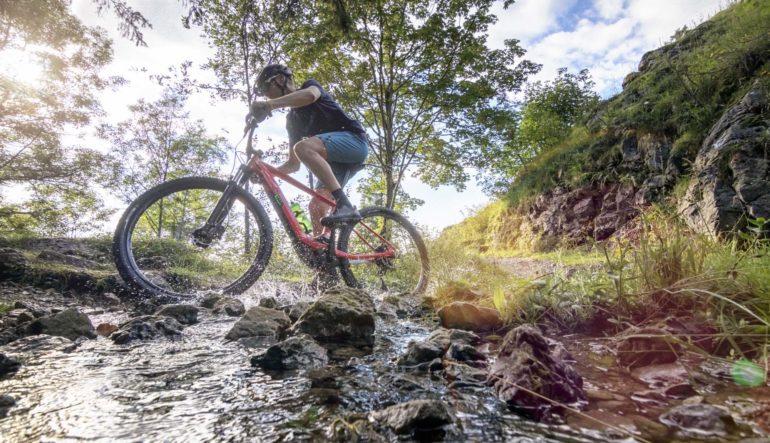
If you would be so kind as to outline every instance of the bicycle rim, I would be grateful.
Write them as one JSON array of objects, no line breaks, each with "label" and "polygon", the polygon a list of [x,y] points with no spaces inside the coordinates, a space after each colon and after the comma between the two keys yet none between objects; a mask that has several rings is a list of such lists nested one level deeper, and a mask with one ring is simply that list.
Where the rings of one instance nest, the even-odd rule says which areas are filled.
[{"label": "bicycle rim", "polygon": [[427,250],[417,229],[399,214],[386,208],[373,207],[361,209],[362,221],[355,225],[344,229],[341,234],[339,248],[349,253],[359,255],[377,253],[391,248],[395,250],[393,256],[383,259],[353,260],[342,260],[340,268],[343,277],[348,285],[361,288],[374,295],[403,294],[421,295],[427,286],[429,271]]},{"label": "bicycle rim", "polygon": [[253,284],[265,267],[269,255],[270,227],[264,225],[264,212],[245,196],[245,192],[236,193],[235,198],[221,225],[223,232],[206,247],[197,246],[193,241],[193,232],[204,225],[223,193],[225,182],[216,179],[192,178],[170,182],[153,189],[137,200],[137,207],[127,212],[124,262],[130,268],[129,279],[134,285],[158,294],[189,296],[211,292],[224,293],[240,293]]}]

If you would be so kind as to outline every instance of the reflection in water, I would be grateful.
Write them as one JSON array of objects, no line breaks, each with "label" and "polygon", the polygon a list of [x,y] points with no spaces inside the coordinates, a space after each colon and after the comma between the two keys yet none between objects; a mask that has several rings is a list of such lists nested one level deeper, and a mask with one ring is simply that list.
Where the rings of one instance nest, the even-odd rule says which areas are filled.
[{"label": "reflection in water", "polygon": [[[236,319],[212,316],[201,311],[199,324],[186,327],[181,341],[157,340],[119,347],[105,338],[83,342],[75,352],[67,353],[57,350],[15,353],[25,364],[14,377],[0,381],[0,392],[11,395],[19,401],[7,418],[0,420],[0,434],[5,441],[72,440],[107,441],[284,441],[303,438],[323,440],[333,419],[353,413],[380,409],[398,402],[419,398],[442,398],[452,406],[458,419],[458,424],[446,430],[446,440],[549,442],[583,442],[603,440],[573,432],[564,427],[539,425],[513,416],[485,389],[474,386],[451,390],[439,376],[399,371],[393,360],[406,349],[408,341],[428,336],[429,328],[409,322],[377,324],[378,338],[374,354],[334,363],[340,367],[340,404],[322,405],[308,395],[310,384],[301,371],[275,376],[249,366],[249,356],[258,351],[222,340]],[[124,320],[109,314],[91,318],[95,322]]]}]

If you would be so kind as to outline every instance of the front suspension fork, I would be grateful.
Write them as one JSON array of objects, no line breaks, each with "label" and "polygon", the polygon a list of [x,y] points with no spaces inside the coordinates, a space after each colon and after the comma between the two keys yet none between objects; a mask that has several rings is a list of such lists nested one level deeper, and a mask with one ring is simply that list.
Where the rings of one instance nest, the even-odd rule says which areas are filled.
[{"label": "front suspension fork", "polygon": [[222,195],[203,226],[196,229],[192,232],[192,241],[194,245],[203,248],[208,248],[214,241],[219,240],[224,233],[224,228],[222,225],[230,211],[235,200],[236,190],[249,180],[251,172],[247,167],[242,166],[235,175],[228,183]]}]

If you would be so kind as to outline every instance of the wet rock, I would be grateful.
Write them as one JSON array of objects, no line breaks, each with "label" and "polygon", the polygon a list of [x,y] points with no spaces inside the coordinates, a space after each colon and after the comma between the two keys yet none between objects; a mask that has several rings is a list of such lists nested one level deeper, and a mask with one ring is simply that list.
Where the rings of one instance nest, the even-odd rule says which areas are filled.
[{"label": "wet rock", "polygon": [[342,287],[335,287],[324,292],[320,298],[310,306],[293,327],[294,331],[307,333],[316,340],[323,344],[327,344],[355,346],[370,346],[374,345],[375,313],[374,304],[369,296],[359,289]]},{"label": "wet rock", "polygon": [[290,321],[284,312],[256,306],[249,309],[234,325],[225,337],[228,340],[235,340],[253,337],[269,339],[280,339],[284,335],[286,330],[290,325]]},{"label": "wet rock", "polygon": [[0,419],[6,417],[9,411],[12,407],[16,405],[16,400],[12,396],[5,394],[0,394]]},{"label": "wet rock", "polygon": [[432,333],[429,337],[422,341],[418,342],[413,341],[409,343],[406,353],[398,359],[398,364],[402,366],[414,366],[430,362],[436,358],[441,359],[453,343],[460,345],[472,345],[480,343],[481,339],[475,333],[457,329],[450,329],[440,328]]},{"label": "wet rock", "polygon": [[188,304],[172,304],[170,305],[165,305],[156,311],[154,315],[172,317],[180,323],[185,325],[189,325],[197,323],[198,307]]},{"label": "wet rock", "polygon": [[510,331],[505,337],[496,361],[490,369],[487,381],[489,385],[493,386],[497,396],[515,411],[536,419],[543,419],[565,411],[548,401],[543,400],[543,397],[562,404],[581,406],[586,399],[582,378],[571,365],[555,358],[552,354],[547,340],[536,327],[524,325]]},{"label": "wet rock", "polygon": [[17,280],[23,277],[30,267],[28,261],[20,251],[10,248],[0,248],[0,280]]},{"label": "wet rock", "polygon": [[246,312],[245,307],[241,301],[234,298],[216,294],[212,294],[203,299],[200,303],[201,307],[211,309],[214,314],[225,314],[233,317],[242,316]]},{"label": "wet rock", "polygon": [[453,423],[453,419],[447,407],[442,401],[434,400],[416,400],[391,406],[383,410],[370,413],[370,420],[374,421],[383,426],[391,429],[398,434],[407,434],[416,431],[432,430],[448,424]]},{"label": "wet rock", "polygon": [[311,388],[320,388],[337,389],[341,386],[338,381],[338,374],[332,368],[326,367],[321,367],[308,370],[306,374],[307,378],[311,380]]},{"label": "wet rock", "polygon": [[311,337],[306,334],[301,334],[278,343],[270,347],[263,353],[252,357],[251,362],[251,366],[258,366],[267,370],[281,370],[310,369],[325,366],[328,362],[327,350],[315,342]]},{"label": "wet rock", "polygon": [[692,437],[705,437],[712,436],[723,437],[737,430],[737,425],[733,418],[727,410],[721,407],[707,404],[694,404],[692,405],[683,405],[677,406],[660,416],[661,423],[676,429],[685,436]]},{"label": "wet rock", "polygon": [[161,306],[157,302],[150,300],[143,300],[136,304],[132,313],[133,316],[149,316],[158,310]]},{"label": "wet rock", "polygon": [[453,343],[448,350],[447,357],[460,362],[465,362],[472,366],[486,367],[486,355],[471,345],[459,343]]},{"label": "wet rock", "polygon": [[9,357],[2,353],[0,353],[0,376],[17,372],[21,367],[21,363],[13,358]]},{"label": "wet rock", "polygon": [[644,366],[631,371],[632,376],[645,383],[652,388],[663,388],[683,383],[688,380],[689,376],[688,370],[681,364],[677,362],[657,365]]},{"label": "wet rock", "polygon": [[117,344],[124,344],[138,340],[147,340],[162,337],[167,337],[171,339],[177,339],[181,337],[182,331],[182,326],[178,321],[171,317],[142,316],[130,320],[120,326],[119,330],[109,336]]},{"label": "wet rock", "polygon": [[665,396],[670,398],[681,399],[685,399],[699,394],[689,383],[680,383],[667,387],[664,391]]},{"label": "wet rock", "polygon": [[65,337],[71,340],[75,340],[79,337],[96,338],[94,327],[87,315],[74,309],[67,309],[49,316],[40,318],[31,323],[27,328],[27,332],[32,335],[43,334]]},{"label": "wet rock", "polygon": [[67,264],[76,267],[93,269],[99,267],[99,263],[94,261],[71,254],[67,254],[53,250],[44,250],[39,253],[37,257],[39,260],[53,262],[57,262]]},{"label": "wet rock", "polygon": [[441,325],[446,328],[454,328],[475,331],[485,331],[492,330],[502,327],[502,322],[498,311],[494,309],[478,306],[472,303],[462,302],[454,302],[443,307],[438,311],[438,315],[441,321]]},{"label": "wet rock", "polygon": [[277,301],[274,297],[268,296],[262,296],[258,302],[258,306],[270,309],[278,309],[279,305]]},{"label": "wet rock", "polygon": [[632,369],[644,366],[675,362],[678,358],[678,354],[679,346],[667,331],[657,328],[642,328],[632,327],[619,334],[619,339],[617,343],[617,360],[619,365]]},{"label": "wet rock", "polygon": [[109,323],[101,323],[96,327],[96,331],[97,335],[101,336],[106,337],[119,329],[119,326]]},{"label": "wet rock", "polygon": [[312,388],[309,390],[309,394],[316,399],[317,403],[322,404],[331,405],[340,403],[341,399],[340,392],[338,389],[320,388]]},{"label": "wet rock", "polygon": [[312,304],[308,302],[300,301],[293,304],[281,307],[281,308],[288,316],[292,322],[296,322],[307,310]]},{"label": "wet rock", "polygon": [[121,304],[121,301],[119,297],[113,293],[108,292],[103,294],[102,295],[100,299],[103,303],[109,306],[116,306]]},{"label": "wet rock", "polygon": [[26,309],[13,309],[5,314],[3,320],[6,326],[10,326],[19,325],[32,321],[36,318],[33,313]]},{"label": "wet rock", "polygon": [[466,387],[471,387],[478,388],[486,386],[487,371],[469,366],[465,364],[447,361],[443,369],[442,375],[447,382],[450,389],[454,389]]}]

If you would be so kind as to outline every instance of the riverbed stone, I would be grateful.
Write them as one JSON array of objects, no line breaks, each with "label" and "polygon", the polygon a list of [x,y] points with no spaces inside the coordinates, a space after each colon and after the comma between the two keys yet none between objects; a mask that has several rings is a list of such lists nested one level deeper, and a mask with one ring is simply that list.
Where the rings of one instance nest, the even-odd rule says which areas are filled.
[{"label": "riverbed stone", "polygon": [[3,346],[0,350],[8,354],[12,354],[15,358],[19,358],[23,363],[24,359],[19,355],[24,354],[33,354],[41,352],[57,351],[66,352],[70,352],[76,349],[78,344],[67,338],[59,336],[54,336],[42,334],[20,338]]},{"label": "riverbed stone", "polygon": [[685,436],[690,437],[723,437],[736,431],[738,427],[728,410],[722,407],[708,404],[685,404],[674,407],[660,416],[660,422],[676,429]]},{"label": "riverbed stone", "polygon": [[398,434],[406,434],[416,431],[423,431],[436,429],[453,422],[453,418],[446,405],[441,400],[415,400],[398,404],[389,407],[383,410],[372,412],[369,419],[383,426],[391,429]]},{"label": "riverbed stone", "polygon": [[96,328],[96,334],[103,337],[107,337],[120,328],[118,326],[110,323],[100,323]]},{"label": "riverbed stone", "polygon": [[154,315],[172,317],[180,323],[185,325],[189,325],[197,323],[197,317],[199,309],[195,306],[188,304],[171,304],[162,306],[156,311]]},{"label": "riverbed stone", "polygon": [[496,360],[490,369],[487,381],[494,389],[498,397],[514,411],[535,419],[546,419],[555,414],[562,414],[564,409],[542,398],[546,398],[558,403],[580,407],[584,405],[586,400],[582,378],[571,365],[553,355],[548,341],[536,327],[528,325],[522,325],[510,331],[505,337]]},{"label": "riverbed stone", "polygon": [[9,411],[12,407],[16,405],[16,399],[10,395],[6,394],[0,394],[0,419],[6,417]]},{"label": "riverbed stone", "polygon": [[233,326],[229,332],[224,336],[228,340],[237,340],[245,338],[276,339],[282,338],[291,323],[287,315],[282,311],[256,306],[249,309]]},{"label": "riverbed stone", "polygon": [[132,319],[122,324],[119,330],[111,334],[109,338],[116,344],[125,344],[133,341],[154,339],[161,337],[166,337],[172,339],[177,339],[181,337],[182,331],[182,326],[178,321],[171,317],[145,316],[141,316]]},{"label": "riverbed stone", "polygon": [[27,332],[31,335],[44,334],[65,337],[71,340],[75,340],[79,337],[95,338],[96,336],[94,327],[87,315],[75,309],[67,309],[60,312],[44,317],[37,319],[27,327]]},{"label": "riverbed stone", "polygon": [[309,307],[293,327],[293,331],[307,333],[321,344],[339,346],[373,346],[374,342],[375,318],[375,310],[373,301],[364,291],[354,288],[336,287],[325,291],[319,299]]},{"label": "riverbed stone", "polygon": [[0,353],[0,376],[17,372],[21,368],[21,363],[17,360],[13,358],[9,357],[2,353]]},{"label": "riverbed stone", "polygon": [[288,316],[292,322],[296,322],[307,310],[311,305],[311,303],[303,301],[299,301],[290,305],[281,306],[281,308]]},{"label": "riverbed stone", "polygon": [[267,370],[284,370],[307,369],[318,368],[324,366],[328,363],[328,358],[326,349],[318,344],[308,334],[301,334],[285,340],[270,347],[264,352],[254,356],[251,360],[251,365],[260,367]]},{"label": "riverbed stone", "polygon": [[499,312],[495,309],[478,306],[476,304],[465,302],[453,302],[439,309],[438,314],[442,326],[446,328],[454,328],[480,332],[492,330],[500,328],[502,324]]},{"label": "riverbed stone", "polygon": [[398,365],[405,366],[415,366],[430,362],[436,359],[441,359],[453,343],[459,346],[470,346],[479,344],[481,340],[479,336],[471,332],[458,329],[451,329],[441,328],[436,330],[424,340],[420,341],[411,341],[408,345],[406,353],[398,359]]}]

